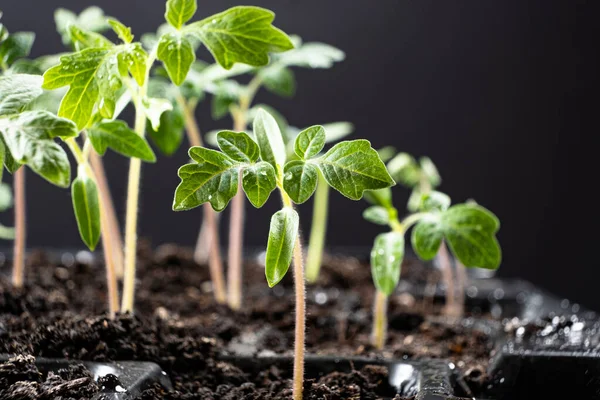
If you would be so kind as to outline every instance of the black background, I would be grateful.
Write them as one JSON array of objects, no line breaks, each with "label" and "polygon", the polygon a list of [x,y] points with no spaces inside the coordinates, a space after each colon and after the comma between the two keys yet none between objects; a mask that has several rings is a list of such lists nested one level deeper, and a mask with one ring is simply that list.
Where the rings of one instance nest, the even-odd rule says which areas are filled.
[{"label": "black background", "polygon": [[[252,3],[276,11],[276,25],[309,41],[323,41],[345,50],[348,59],[330,70],[297,70],[298,90],[295,98],[287,101],[261,91],[257,100],[277,107],[293,125],[302,126],[339,120],[351,120],[357,128],[354,136],[370,139],[375,147],[391,145],[415,155],[429,155],[441,170],[444,190],[457,202],[472,198],[495,212],[503,223],[499,236],[505,255],[501,275],[521,277],[600,310],[600,296],[596,295],[599,263],[596,250],[599,245],[596,148],[591,141],[597,134],[598,13],[588,3],[573,1],[433,1],[363,0],[341,1],[309,0],[256,0]],[[95,3],[134,28],[134,34],[154,30],[163,20],[164,0],[1,0],[0,7],[4,12],[3,22],[13,31],[32,30],[37,33],[34,56],[63,50],[53,22],[52,12],[58,5],[77,11]],[[171,158],[161,157],[156,165],[144,165],[139,233],[156,244],[172,241],[190,245],[195,241],[201,211],[171,212],[172,193],[178,182],[176,168],[187,160],[184,148]],[[28,173],[28,246],[80,247],[68,190],[56,188]],[[353,203],[333,194],[328,244],[368,246],[380,229],[361,220],[364,202]],[[265,244],[270,214],[279,206],[273,198],[263,210],[248,209],[246,243],[254,246]],[[124,215],[127,162],[111,153],[105,159],[119,215]],[[234,1],[200,0],[197,19],[238,4]],[[230,120],[212,122],[207,102],[200,105],[198,117],[202,130],[230,127]],[[311,205],[301,206],[305,231],[309,226]],[[396,204],[403,204],[407,197],[406,189],[395,189]]]}]

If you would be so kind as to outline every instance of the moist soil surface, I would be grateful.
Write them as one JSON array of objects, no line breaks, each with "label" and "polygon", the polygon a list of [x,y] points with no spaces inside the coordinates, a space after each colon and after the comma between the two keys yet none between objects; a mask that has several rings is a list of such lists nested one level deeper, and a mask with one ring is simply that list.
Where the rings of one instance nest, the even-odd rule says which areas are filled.
[{"label": "moist soil surface", "polygon": [[[245,266],[245,291],[242,310],[234,312],[214,301],[207,267],[193,263],[190,250],[170,245],[161,246],[153,252],[148,245],[141,245],[139,255],[135,315],[119,315],[113,321],[107,317],[105,274],[101,265],[68,260],[54,263],[44,252],[32,253],[28,258],[26,285],[24,289],[14,289],[6,278],[0,278],[0,353],[20,356],[0,365],[0,399],[86,399],[101,390],[81,365],[46,376],[37,371],[30,356],[94,361],[139,360],[157,362],[173,381],[174,390],[167,392],[158,386],[148,389],[141,399],[291,399],[291,368],[269,367],[240,369],[232,362],[222,361],[222,354],[271,355],[291,355],[294,333],[294,301],[291,274],[272,290],[267,287],[262,266],[256,262],[247,262]],[[440,307],[404,292],[390,298],[388,341],[383,352],[375,350],[369,343],[372,302],[374,291],[369,267],[354,257],[326,257],[319,284],[308,288],[306,349],[310,354],[404,359],[441,358],[454,362],[469,383],[470,375],[480,381],[492,350],[493,340],[486,332],[473,328],[468,319],[451,321],[440,317]],[[313,376],[307,371],[305,399],[376,399],[388,395],[387,368],[373,365],[351,372]],[[402,280],[417,283],[435,282],[440,279],[436,272],[416,261],[403,264]]]}]

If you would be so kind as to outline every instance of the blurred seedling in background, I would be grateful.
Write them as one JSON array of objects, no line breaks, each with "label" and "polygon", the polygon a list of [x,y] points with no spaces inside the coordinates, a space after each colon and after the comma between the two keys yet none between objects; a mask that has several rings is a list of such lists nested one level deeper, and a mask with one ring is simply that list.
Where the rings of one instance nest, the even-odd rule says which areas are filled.
[{"label": "blurred seedling in background", "polygon": [[387,325],[387,305],[389,296],[393,294],[400,280],[401,266],[405,252],[405,235],[412,226],[411,240],[412,248],[419,258],[425,261],[431,260],[447,245],[454,257],[467,267],[475,267],[491,269],[497,269],[501,262],[501,250],[495,236],[500,226],[499,221],[492,212],[472,202],[451,206],[451,199],[446,195],[436,190],[421,194],[420,200],[414,211],[402,219],[398,217],[398,209],[393,206],[391,189],[383,189],[368,193],[368,199],[373,205],[365,210],[363,215],[368,221],[389,227],[392,231],[377,236],[371,253],[371,263],[372,275],[376,290],[373,322],[372,345],[380,350],[385,345]]},{"label": "blurred seedling in background", "polygon": [[[423,196],[430,193],[438,187],[442,181],[437,168],[429,157],[420,157],[418,161],[410,154],[403,152],[397,153],[393,147],[386,147],[379,150],[380,156],[386,160],[388,169],[392,177],[401,185],[411,190],[406,209],[411,213],[418,212]],[[453,269],[453,261],[445,244],[442,243],[435,261],[440,270],[446,298],[444,311],[448,316],[462,316],[464,305],[464,287],[466,279],[466,272],[463,266],[457,262]],[[432,282],[432,287],[435,288],[437,282]]]}]

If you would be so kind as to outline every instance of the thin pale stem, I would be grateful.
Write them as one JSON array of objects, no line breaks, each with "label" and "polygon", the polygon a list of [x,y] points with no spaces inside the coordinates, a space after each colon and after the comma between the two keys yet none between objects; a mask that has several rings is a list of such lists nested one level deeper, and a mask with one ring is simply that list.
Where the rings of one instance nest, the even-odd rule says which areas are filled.
[{"label": "thin pale stem", "polygon": [[442,240],[442,242],[437,255],[442,276],[442,280],[446,288],[446,302],[444,310],[444,313],[448,315],[454,315],[455,311],[455,296],[454,291],[455,291],[453,274],[452,267],[452,262],[446,245]]},{"label": "thin pale stem", "polygon": [[[306,292],[303,261],[303,256],[301,244],[300,234],[298,234],[293,251],[294,288],[295,292],[295,333],[293,379],[293,400],[302,400],[303,396],[305,345],[306,303]],[[284,207],[294,208],[292,200],[281,186],[280,191]]]},{"label": "thin pale stem", "polygon": [[90,162],[95,175],[98,188],[103,206],[103,213],[108,221],[106,221],[108,232],[107,239],[113,241],[110,246],[103,245],[104,249],[110,248],[111,256],[115,269],[116,276],[121,280],[124,274],[123,243],[122,237],[107,179],[102,159],[95,151],[90,151]]},{"label": "thin pale stem", "polygon": [[[141,173],[141,160],[137,158],[131,158],[130,164],[128,183],[126,214],[125,244],[125,264],[123,288],[122,304],[121,308],[122,312],[133,312],[135,291],[136,264],[137,248],[137,223]],[[136,106],[136,115],[135,130],[137,134],[143,137],[145,133],[146,123],[146,117],[139,103]]]},{"label": "thin pale stem", "polygon": [[376,293],[374,307],[374,317],[372,335],[371,340],[374,347],[380,350],[384,347],[387,335],[387,313],[388,297],[381,291],[377,290]]},{"label": "thin pale stem", "polygon": [[13,257],[13,269],[12,280],[13,286],[19,288],[23,286],[24,282],[25,257],[26,235],[26,205],[25,182],[25,167],[21,166],[15,173],[13,182],[14,190],[15,233]]},{"label": "thin pale stem", "polygon": [[195,101],[188,101],[180,94],[177,98],[177,102],[182,109],[184,117],[187,138],[190,145],[194,147],[203,146],[203,142],[201,134],[197,120],[195,116]]},{"label": "thin pale stem", "polygon": [[227,298],[223,273],[223,264],[220,249],[219,238],[217,226],[217,214],[211,207],[209,203],[205,203],[203,206],[204,214],[204,222],[210,231],[216,232],[211,235],[210,240],[208,244],[210,248],[209,253],[209,266],[215,299],[219,304],[223,304],[227,302]]},{"label": "thin pale stem", "polygon": [[305,310],[306,306],[305,299],[305,283],[303,261],[303,257],[300,239],[299,236],[293,250],[294,273],[295,301],[295,334],[294,357],[293,390],[293,396],[294,400],[302,400],[303,396],[305,343],[305,321],[306,317]]},{"label": "thin pale stem", "polygon": [[[240,189],[232,200],[229,235],[228,260],[228,301],[229,305],[232,309],[237,310],[241,307],[242,295],[242,262],[244,223],[244,195],[242,190]],[[247,121],[247,112],[249,104],[249,100],[241,100],[239,110],[233,114],[234,124],[234,130],[240,132],[245,130]],[[241,188],[242,172],[239,176],[238,187]]]},{"label": "thin pale stem", "polygon": [[[228,304],[234,310],[239,310],[241,306],[242,296],[242,277],[243,273],[242,264],[243,235],[244,215],[244,196],[242,190],[238,190],[232,201],[231,216],[231,223],[229,235],[228,272]],[[238,186],[240,189],[242,185],[242,174],[240,170]]]},{"label": "thin pale stem", "polygon": [[307,257],[306,278],[309,283],[315,283],[318,279],[321,266],[327,228],[328,203],[329,197],[329,186],[325,180],[321,173],[319,173],[319,179],[314,199],[314,206],[312,223]]},{"label": "thin pale stem", "polygon": [[[200,232],[199,232],[195,247],[194,254],[194,259],[197,263],[201,265],[208,264],[211,245],[212,236],[212,232],[208,229],[208,225],[205,223],[206,217],[202,217],[204,218],[201,222]],[[218,213],[215,217],[216,221],[215,224],[217,227],[217,232],[218,230],[219,220]]]},{"label": "thin pale stem", "polygon": [[465,289],[468,284],[469,279],[467,273],[465,266],[457,259],[455,259],[456,277],[456,298],[455,302],[456,306],[456,316],[461,318],[464,314],[465,310]]},{"label": "thin pale stem", "polygon": [[109,312],[110,318],[114,318],[117,312],[119,312],[119,299],[118,292],[117,277],[114,259],[114,241],[112,237],[111,226],[109,220],[104,197],[100,194],[101,226],[101,230],[104,258],[106,270],[107,287],[108,291]]}]

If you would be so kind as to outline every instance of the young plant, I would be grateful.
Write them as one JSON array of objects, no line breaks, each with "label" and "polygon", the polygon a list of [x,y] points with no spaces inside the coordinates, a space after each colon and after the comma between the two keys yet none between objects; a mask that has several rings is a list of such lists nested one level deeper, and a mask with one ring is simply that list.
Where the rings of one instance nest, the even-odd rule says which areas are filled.
[{"label": "young plant", "polygon": [[[22,287],[24,280],[26,229],[25,222],[26,210],[25,187],[25,170],[18,167],[18,163],[12,163],[13,159],[7,158],[4,143],[0,142],[0,161],[5,165],[9,172],[14,174],[13,185],[15,196],[14,210],[15,218],[13,253],[13,267],[12,282],[15,287]],[[35,37],[33,32],[22,32],[10,33],[1,20],[3,14],[0,10],[0,76],[6,76],[18,71],[18,61],[28,56],[32,47]],[[24,99],[31,101],[35,96],[20,96],[14,93],[15,88],[5,87],[0,86],[0,91],[6,91],[6,93],[0,93],[0,97],[4,102],[4,107],[0,106],[0,117],[16,113],[20,110],[11,105],[11,96],[21,97],[21,101],[13,104],[25,107]],[[5,80],[4,85],[10,82]],[[2,164],[0,170],[3,170]]]},{"label": "young plant", "polygon": [[377,290],[375,298],[372,337],[372,345],[380,350],[386,343],[388,297],[395,291],[400,278],[401,266],[405,252],[405,234],[414,225],[411,236],[412,249],[422,260],[431,260],[439,253],[440,249],[446,243],[455,257],[465,266],[492,269],[497,269],[501,262],[501,251],[495,236],[500,226],[499,220],[489,210],[472,203],[467,203],[450,206],[451,202],[449,197],[441,192],[433,191],[422,195],[417,210],[400,221],[397,209],[393,206],[391,190],[385,189],[369,193],[369,200],[376,204],[366,209],[363,215],[365,219],[376,224],[389,226],[391,232],[377,235],[371,254],[371,264],[373,280]]},{"label": "young plant", "polygon": [[295,141],[296,160],[288,161],[282,134],[273,116],[262,110],[257,113],[253,123],[254,138],[243,132],[221,131],[217,136],[220,151],[194,146],[188,151],[193,163],[182,166],[178,172],[181,182],[175,192],[173,209],[177,211],[190,209],[209,202],[215,211],[221,212],[235,196],[243,190],[251,204],[258,208],[263,206],[273,190],[278,189],[284,207],[272,216],[266,254],[265,275],[271,288],[283,279],[293,261],[296,303],[295,355],[294,362],[293,399],[302,400],[304,366],[305,292],[304,272],[299,231],[299,217],[293,205],[307,201],[315,191],[319,172],[328,184],[350,199],[359,200],[365,190],[374,190],[389,187],[394,183],[376,152],[366,140],[345,141],[337,144],[323,155],[318,156],[325,144],[326,134],[322,126],[313,126],[301,132]]},{"label": "young plant", "polygon": [[[145,143],[144,138],[148,119],[155,130],[159,129],[162,113],[173,108],[168,100],[148,96],[149,74],[156,60],[161,60],[170,78],[176,84],[183,83],[195,59],[195,49],[200,44],[205,45],[223,68],[230,68],[237,62],[258,66],[267,64],[269,52],[288,50],[293,45],[285,34],[270,24],[274,18],[273,12],[256,7],[235,7],[197,22],[187,23],[195,15],[197,7],[196,0],[167,0],[165,17],[170,26],[169,30],[164,32],[149,53],[145,51],[141,43],[135,42],[131,29],[114,19],[108,21],[122,43],[115,44],[99,33],[82,31],[82,37],[78,40],[84,48],[60,58],[60,64],[44,73],[44,89],[54,89],[70,86],[61,103],[58,114],[73,121],[81,131],[97,123],[97,116],[109,120],[114,117],[120,92],[124,89],[131,98],[136,112],[134,132],[124,123],[115,122],[95,132],[99,138],[95,151],[102,152],[108,145],[122,150],[127,147],[121,140],[125,132],[133,133]],[[125,269],[121,311],[132,312],[134,303],[138,208],[142,157],[138,154],[131,157],[128,183],[125,240]],[[127,134],[128,141],[134,136]]]},{"label": "young plant", "polygon": [[[430,158],[426,157],[421,157],[418,162],[414,157],[406,153],[400,153],[389,158],[391,158],[387,165],[391,175],[399,184],[411,189],[411,193],[407,206],[408,212],[415,212],[420,208],[422,196],[429,193],[441,184],[441,178],[437,168]],[[445,244],[441,244],[436,259],[442,275],[442,279],[446,290],[446,299],[444,311],[447,315],[454,316],[458,316],[462,315],[462,309],[464,285],[461,284],[464,279],[459,279],[464,275],[464,271],[460,271],[461,266],[456,265],[457,278],[454,277],[452,261],[451,257]]]}]

